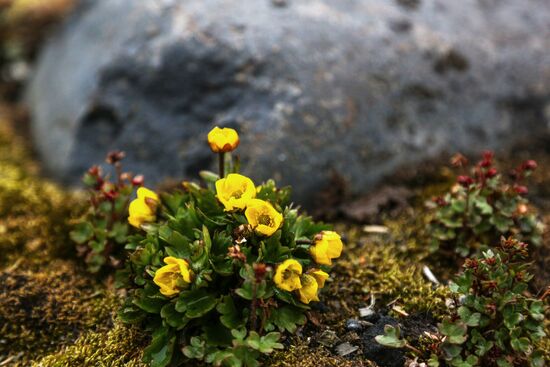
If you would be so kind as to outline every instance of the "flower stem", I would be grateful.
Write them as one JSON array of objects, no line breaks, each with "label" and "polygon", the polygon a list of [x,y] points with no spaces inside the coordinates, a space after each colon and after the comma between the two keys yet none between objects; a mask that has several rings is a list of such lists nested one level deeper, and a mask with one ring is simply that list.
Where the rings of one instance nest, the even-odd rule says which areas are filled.
[{"label": "flower stem", "polygon": [[224,178],[225,176],[225,152],[219,152],[219,172],[220,178]]},{"label": "flower stem", "polygon": [[256,323],[257,317],[256,313],[257,303],[257,282],[255,281],[253,282],[252,291],[252,296],[251,313],[250,318],[251,330],[255,331],[256,329]]}]

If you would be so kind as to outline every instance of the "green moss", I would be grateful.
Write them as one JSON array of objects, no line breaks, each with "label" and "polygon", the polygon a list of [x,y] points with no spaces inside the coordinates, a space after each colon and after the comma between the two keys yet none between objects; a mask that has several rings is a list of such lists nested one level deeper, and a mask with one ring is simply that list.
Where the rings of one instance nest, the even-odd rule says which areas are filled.
[{"label": "green moss", "polygon": [[15,261],[42,264],[57,256],[71,252],[73,248],[68,238],[68,222],[72,212],[79,206],[75,195],[63,191],[56,185],[43,179],[38,176],[37,169],[20,138],[13,133],[6,125],[0,124],[0,251],[3,255],[0,259],[0,267],[12,265]]},{"label": "green moss", "polygon": [[47,356],[34,363],[33,366],[48,367],[96,366],[119,366],[136,367],[147,366],[141,360],[141,351],[148,338],[141,332],[135,328],[130,328],[116,321],[112,329],[107,331],[93,332],[89,332],[78,338],[74,344],[66,347],[55,353]]},{"label": "green moss", "polygon": [[0,332],[2,343],[0,343],[0,360],[11,358],[13,362],[23,366],[36,357],[52,351],[65,344],[70,343],[86,330],[106,329],[110,327],[114,310],[118,307],[118,302],[113,295],[98,290],[94,283],[84,277],[76,271],[72,262],[58,260],[39,270],[9,269],[0,273]]},{"label": "green moss", "polygon": [[400,244],[396,239],[401,234],[390,231],[387,235],[373,235],[362,232],[360,228],[353,227],[340,230],[348,237],[345,254],[337,263],[335,270],[335,280],[325,293],[327,303],[335,308],[336,313],[334,317],[339,320],[343,319],[342,311],[348,316],[356,316],[358,308],[370,303],[370,297],[375,297],[377,308],[385,308],[388,302],[399,306],[409,313],[430,313],[437,317],[446,309],[445,302],[447,291],[445,287],[438,287],[426,280],[422,274],[422,264],[418,262],[416,258],[399,248]]},{"label": "green moss", "polygon": [[293,367],[297,366],[304,367],[316,367],[320,366],[327,367],[373,367],[377,365],[367,360],[351,360],[341,357],[333,355],[330,351],[323,347],[310,348],[307,344],[294,341],[292,346],[290,346],[287,350],[275,352],[266,364],[272,367]]}]

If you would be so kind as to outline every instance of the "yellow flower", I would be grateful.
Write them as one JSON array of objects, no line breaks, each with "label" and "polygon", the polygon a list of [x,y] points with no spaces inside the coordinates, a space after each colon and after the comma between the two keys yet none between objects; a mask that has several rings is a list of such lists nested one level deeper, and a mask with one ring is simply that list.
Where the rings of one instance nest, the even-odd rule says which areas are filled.
[{"label": "yellow flower", "polygon": [[319,285],[314,277],[305,273],[301,278],[301,282],[302,286],[298,291],[299,298],[302,303],[308,304],[312,301],[319,301],[318,294]]},{"label": "yellow flower", "polygon": [[238,134],[234,129],[228,128],[224,128],[214,127],[208,134],[208,142],[212,151],[216,153],[221,153],[233,151],[239,144],[239,138]]},{"label": "yellow flower", "polygon": [[302,287],[300,280],[300,276],[302,273],[302,268],[301,264],[297,261],[293,259],[287,259],[277,267],[273,280],[276,286],[281,289],[287,291],[291,292]]},{"label": "yellow flower", "polygon": [[340,256],[343,248],[343,244],[340,237],[336,232],[330,231],[324,231],[315,237],[315,242],[310,248],[310,253],[315,261],[319,264],[329,265],[333,264],[331,260]]},{"label": "yellow flower", "polygon": [[129,213],[128,222],[133,226],[139,228],[144,223],[156,221],[156,211],[159,201],[158,195],[154,192],[141,186],[137,191],[137,198],[132,201],[129,206]]},{"label": "yellow flower", "polygon": [[252,180],[245,176],[232,173],[223,178],[216,181],[215,186],[218,200],[224,205],[225,211],[229,211],[237,209],[244,209],[247,205],[248,202],[256,196],[256,189]]},{"label": "yellow flower", "polygon": [[318,291],[323,288],[326,280],[329,276],[326,272],[317,269],[315,270],[310,270],[308,273],[301,276],[301,283],[302,287],[298,291],[299,298],[302,303],[308,304],[312,301],[319,301],[318,295]]},{"label": "yellow flower", "polygon": [[183,288],[191,282],[191,277],[192,273],[189,268],[189,264],[185,260],[172,257],[166,257],[163,261],[167,264],[156,271],[153,281],[160,287],[161,294],[168,297],[178,294],[181,288]]},{"label": "yellow flower", "polygon": [[317,269],[313,270],[311,270],[307,273],[310,275],[314,277],[319,287],[319,288],[323,288],[325,284],[325,281],[329,278],[329,274],[321,270]]},{"label": "yellow flower", "polygon": [[276,211],[270,203],[259,199],[252,199],[247,203],[247,207],[245,214],[249,224],[254,228],[257,233],[267,236],[270,236],[279,229],[283,219],[283,217],[280,213]]}]

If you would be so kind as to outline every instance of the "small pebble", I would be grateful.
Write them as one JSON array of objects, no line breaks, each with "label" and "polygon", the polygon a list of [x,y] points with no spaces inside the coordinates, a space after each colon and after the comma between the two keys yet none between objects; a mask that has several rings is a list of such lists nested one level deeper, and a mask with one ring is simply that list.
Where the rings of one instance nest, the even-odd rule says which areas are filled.
[{"label": "small pebble", "polygon": [[363,325],[359,322],[359,320],[352,319],[348,319],[346,322],[346,329],[349,331],[360,331],[363,329]]},{"label": "small pebble", "polygon": [[321,333],[317,339],[317,342],[322,345],[326,347],[331,347],[335,345],[336,343],[340,342],[340,340],[336,334],[336,332],[332,330],[326,330]]},{"label": "small pebble", "polygon": [[375,314],[375,312],[372,308],[368,307],[363,307],[365,308],[359,308],[359,311],[360,317],[365,318],[371,317],[371,316]]},{"label": "small pebble", "polygon": [[345,356],[353,353],[357,351],[359,348],[358,346],[354,346],[347,342],[346,342],[337,346],[336,349],[337,354],[341,356]]}]

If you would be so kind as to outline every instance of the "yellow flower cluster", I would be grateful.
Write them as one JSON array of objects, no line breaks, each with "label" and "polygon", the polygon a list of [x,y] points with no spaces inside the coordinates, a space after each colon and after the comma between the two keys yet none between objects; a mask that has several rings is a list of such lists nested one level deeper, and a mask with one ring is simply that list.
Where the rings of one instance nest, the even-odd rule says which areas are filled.
[{"label": "yellow flower cluster", "polygon": [[303,273],[302,265],[296,259],[287,259],[277,267],[273,280],[277,287],[283,290],[291,292],[293,291],[297,291],[300,301],[308,305],[312,301],[319,301],[318,295],[318,291],[323,288],[326,280],[329,276],[327,273],[319,269],[313,269],[304,274]]},{"label": "yellow flower cluster", "polygon": [[283,220],[282,214],[278,212],[269,202],[255,198],[257,190],[252,180],[245,176],[233,173],[216,181],[215,186],[218,200],[224,205],[226,211],[241,210],[245,210],[245,216],[252,227],[257,233],[266,236],[270,236],[278,230]]}]

